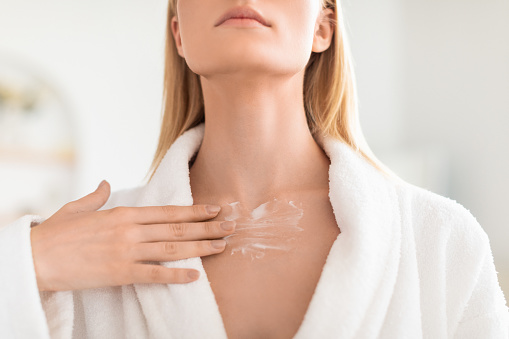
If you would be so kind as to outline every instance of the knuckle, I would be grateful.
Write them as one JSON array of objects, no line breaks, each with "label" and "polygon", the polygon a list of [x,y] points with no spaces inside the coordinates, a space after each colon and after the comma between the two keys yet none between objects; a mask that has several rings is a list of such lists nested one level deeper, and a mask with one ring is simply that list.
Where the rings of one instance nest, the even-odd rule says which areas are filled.
[{"label": "knuckle", "polygon": [[170,205],[164,205],[166,206],[161,206],[162,209],[165,214],[170,215],[172,216],[176,214],[176,206]]},{"label": "knuckle", "polygon": [[[204,232],[207,234],[214,234],[217,228],[216,229],[216,223],[207,222],[203,222],[205,223],[202,223]],[[217,223],[217,225],[219,225],[219,223]]]},{"label": "knuckle", "polygon": [[221,226],[221,224],[225,221],[216,221],[214,222],[215,230],[218,233],[224,233],[225,231]]},{"label": "knuckle", "polygon": [[205,206],[201,205],[193,205],[192,209],[192,213],[194,217],[199,217],[207,214],[206,209],[205,211]]},{"label": "knuckle", "polygon": [[218,250],[216,249],[212,246],[212,241],[198,241],[197,244],[198,250],[199,248],[198,252],[203,253],[208,253],[212,250],[214,251]]},{"label": "knuckle", "polygon": [[170,235],[174,236],[176,238],[182,238],[187,233],[188,227],[189,225],[185,223],[181,223],[179,224],[169,224],[169,229]]},{"label": "knuckle", "polygon": [[114,207],[111,211],[111,212],[113,216],[116,221],[125,221],[129,219],[132,215],[131,216],[131,211],[128,207],[118,206],[119,207]]},{"label": "knuckle", "polygon": [[153,281],[160,281],[162,277],[162,269],[160,266],[156,265],[151,265],[151,266],[148,271],[148,275],[150,280]]},{"label": "knuckle", "polygon": [[119,230],[125,241],[129,243],[137,243],[141,237],[141,231],[138,227],[132,226],[127,226],[129,227],[124,227],[120,229]]},{"label": "knuckle", "polygon": [[138,251],[138,249],[133,246],[125,246],[123,251],[121,251],[120,256],[125,262],[132,262],[137,260],[139,256]]},{"label": "knuckle", "polygon": [[163,244],[163,252],[168,255],[175,255],[178,251],[178,247],[177,243],[171,242],[166,242],[164,243]]}]

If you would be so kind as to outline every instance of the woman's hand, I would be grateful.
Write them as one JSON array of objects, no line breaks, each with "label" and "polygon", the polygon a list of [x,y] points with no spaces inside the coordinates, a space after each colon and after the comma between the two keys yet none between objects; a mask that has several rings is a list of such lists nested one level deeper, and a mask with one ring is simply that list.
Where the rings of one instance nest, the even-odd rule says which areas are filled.
[{"label": "woman's hand", "polygon": [[74,290],[139,283],[187,283],[198,279],[200,273],[194,269],[172,268],[142,262],[147,261],[170,261],[219,253],[223,251],[226,243],[224,239],[210,241],[200,239],[212,239],[224,237],[234,232],[234,222],[224,222],[231,224],[231,230],[224,230],[219,221],[202,222],[216,216],[218,212],[208,213],[205,205],[179,206],[119,207],[107,210],[98,211],[108,200],[110,193],[110,185],[104,181],[94,192],[75,201],[69,202],[48,219],[31,229],[31,243],[38,288],[42,291]]}]

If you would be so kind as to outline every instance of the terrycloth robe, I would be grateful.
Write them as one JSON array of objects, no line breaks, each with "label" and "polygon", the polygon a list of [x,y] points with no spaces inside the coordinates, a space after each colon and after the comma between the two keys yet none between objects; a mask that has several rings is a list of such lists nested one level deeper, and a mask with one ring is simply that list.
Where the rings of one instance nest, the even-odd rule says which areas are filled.
[{"label": "terrycloth robe", "polygon": [[[294,339],[330,338],[508,338],[509,314],[505,299],[498,282],[488,236],[470,212],[455,201],[398,179],[388,179],[347,145],[336,139],[318,136],[316,140],[331,160],[329,171],[329,197],[337,223],[341,231],[331,248],[304,319]],[[43,221],[41,217],[28,215],[0,229],[0,338],[155,338],[226,339],[226,333],[221,315],[200,257],[160,263],[166,267],[196,268],[201,274],[197,281],[186,284],[139,284],[75,291],[39,292],[36,285],[30,241],[31,224]],[[197,152],[203,139],[204,127],[203,123],[182,134],[169,149],[151,181],[146,185],[113,193],[103,209],[116,206],[193,205],[189,174],[189,162]]]}]

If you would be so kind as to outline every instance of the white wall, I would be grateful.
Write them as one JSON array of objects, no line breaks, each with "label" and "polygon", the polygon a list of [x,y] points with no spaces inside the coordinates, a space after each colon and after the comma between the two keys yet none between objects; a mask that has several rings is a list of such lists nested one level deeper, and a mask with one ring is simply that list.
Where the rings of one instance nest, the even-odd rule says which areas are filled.
[{"label": "white wall", "polygon": [[152,159],[159,131],[159,119],[161,106],[165,20],[166,14],[166,1],[96,0],[78,2],[61,0],[1,0],[0,5],[0,55],[29,65],[52,82],[67,99],[76,129],[78,153],[78,169],[76,185],[72,198],[78,198],[94,190],[102,179],[108,179],[114,190],[135,185],[142,181]]},{"label": "white wall", "polygon": [[343,10],[345,17],[345,25],[347,30],[353,56],[358,89],[360,118],[362,129],[370,146],[376,154],[390,148],[394,148],[401,143],[403,114],[403,103],[401,99],[403,80],[401,65],[403,56],[403,46],[401,42],[403,38],[402,25],[403,16],[402,9],[399,3],[393,0],[380,2],[376,2],[364,0],[343,1]]},{"label": "white wall", "polygon": [[507,214],[509,183],[509,78],[509,1],[470,1],[448,0],[443,2],[404,2],[404,37],[405,53],[402,66],[406,86],[400,95],[405,105],[405,143],[422,144],[434,141],[449,149],[452,162],[450,182],[450,195],[470,210],[489,235],[497,267],[503,276],[504,283],[508,285],[509,256],[508,233],[509,218]]}]

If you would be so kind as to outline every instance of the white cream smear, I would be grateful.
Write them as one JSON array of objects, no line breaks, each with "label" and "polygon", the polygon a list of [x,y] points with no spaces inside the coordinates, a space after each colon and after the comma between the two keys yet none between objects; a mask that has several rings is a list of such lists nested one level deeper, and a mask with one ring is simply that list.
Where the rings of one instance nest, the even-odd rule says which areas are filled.
[{"label": "white cream smear", "polygon": [[250,212],[241,206],[239,201],[227,204],[232,208],[230,214],[225,217],[225,220],[232,220],[236,221],[236,229],[234,233],[224,238],[231,249],[231,255],[238,253],[244,255],[250,255],[252,260],[264,258],[266,250],[284,251],[288,251],[295,247],[293,243],[296,238],[296,234],[305,230],[298,226],[299,222],[303,215],[303,210],[295,205],[293,201],[285,201],[274,199],[262,204]]}]

